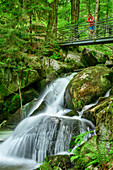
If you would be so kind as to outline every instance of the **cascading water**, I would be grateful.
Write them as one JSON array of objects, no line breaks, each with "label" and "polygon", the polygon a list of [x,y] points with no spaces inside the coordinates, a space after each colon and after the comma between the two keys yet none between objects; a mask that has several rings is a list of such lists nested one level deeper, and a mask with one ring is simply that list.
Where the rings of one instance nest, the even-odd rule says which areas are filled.
[{"label": "cascading water", "polygon": [[[69,109],[64,108],[64,95],[65,89],[69,82],[75,74],[70,75],[72,76],[68,76],[64,78],[60,78],[53,82],[48,86],[45,89],[45,90],[37,101],[36,105],[32,108],[28,114],[28,117],[26,118],[22,121],[20,123],[16,128],[11,137],[6,140],[5,142],[0,145],[0,169],[12,169],[10,170],[16,169],[16,170],[20,168],[21,170],[24,169],[30,170],[35,168],[38,166],[36,162],[40,162],[43,161],[46,156],[55,154],[67,151],[72,137],[77,135],[84,131],[91,130],[95,128],[93,124],[89,121],[85,119],[83,119],[79,116],[69,117],[64,115],[70,111]],[[37,112],[37,115],[33,116],[32,117],[32,113],[43,103],[41,102],[45,102],[45,107],[42,112]]]}]

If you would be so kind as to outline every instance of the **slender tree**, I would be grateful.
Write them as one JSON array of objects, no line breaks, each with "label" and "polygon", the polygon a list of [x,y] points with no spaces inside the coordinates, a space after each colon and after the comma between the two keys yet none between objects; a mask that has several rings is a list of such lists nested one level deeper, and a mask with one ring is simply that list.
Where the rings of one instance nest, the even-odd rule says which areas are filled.
[{"label": "slender tree", "polygon": [[57,37],[57,29],[58,17],[58,4],[59,0],[54,0],[55,2],[55,28],[54,30],[55,34],[56,39]]},{"label": "slender tree", "polygon": [[89,0],[88,3],[88,15],[90,13],[91,3],[91,1]]},{"label": "slender tree", "polygon": [[54,7],[54,2],[53,0],[50,4],[49,2],[49,9],[50,7],[48,19],[47,32],[47,40],[49,36],[50,38],[51,36],[51,35],[54,29],[54,19],[55,21],[54,14],[54,10],[55,12]]},{"label": "slender tree", "polygon": [[76,15],[75,22],[77,22],[79,18],[79,14],[80,4],[80,0],[76,0]]},{"label": "slender tree", "polygon": [[[99,11],[99,0],[96,0],[95,15],[95,34],[96,32],[97,22]],[[94,36],[95,38],[95,35]]]},{"label": "slender tree", "polygon": [[71,24],[74,24],[76,20],[76,18],[75,15],[76,17],[75,10],[75,0],[71,0]]}]

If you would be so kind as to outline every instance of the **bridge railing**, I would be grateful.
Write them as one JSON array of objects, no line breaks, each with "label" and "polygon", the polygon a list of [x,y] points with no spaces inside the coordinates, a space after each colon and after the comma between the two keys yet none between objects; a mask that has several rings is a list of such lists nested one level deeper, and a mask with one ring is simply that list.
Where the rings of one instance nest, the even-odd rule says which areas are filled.
[{"label": "bridge railing", "polygon": [[[59,41],[59,43],[69,42],[71,43],[77,41],[82,41],[91,39],[90,34],[89,25],[91,24],[87,23],[82,24],[84,23],[80,24],[78,24],[68,25],[69,26],[59,28],[57,32],[57,37]],[[96,25],[95,30],[96,28],[95,33],[95,34],[93,38],[93,39],[97,39],[109,37],[113,37],[113,18],[104,18],[106,19],[99,20]],[[94,24],[95,26],[95,23]]]}]

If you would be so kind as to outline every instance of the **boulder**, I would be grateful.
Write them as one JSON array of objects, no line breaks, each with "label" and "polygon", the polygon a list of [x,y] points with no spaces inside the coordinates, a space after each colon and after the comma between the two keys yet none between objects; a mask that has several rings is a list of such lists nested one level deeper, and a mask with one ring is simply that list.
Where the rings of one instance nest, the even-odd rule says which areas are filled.
[{"label": "boulder", "polygon": [[84,107],[82,106],[84,106],[93,102],[99,98],[99,97],[104,95],[111,87],[111,82],[103,75],[108,74],[109,74],[111,70],[109,68],[102,66],[94,66],[96,67],[91,67],[87,68],[80,72],[76,75],[74,77],[70,82],[67,87],[66,89],[65,96],[65,101],[66,105],[69,109],[80,110]]},{"label": "boulder", "polygon": [[106,60],[110,59],[109,58],[108,55],[105,54],[99,51],[91,49],[85,48],[85,51],[88,52],[89,52],[97,59],[98,63],[100,63],[105,64]]},{"label": "boulder", "polygon": [[41,68],[41,63],[39,62],[39,58],[36,56],[32,54],[27,54],[29,55],[25,57],[24,60],[25,65],[29,66],[28,67],[33,69],[34,70],[40,70]]},{"label": "boulder", "polygon": [[98,63],[97,59],[96,59],[92,53],[91,54],[90,50],[88,50],[85,48],[82,52],[81,60],[85,67],[94,66]]},{"label": "boulder", "polygon": [[77,68],[84,68],[84,66],[82,62],[81,61],[81,53],[78,53],[74,51],[72,52],[73,51],[68,51],[67,56],[65,59],[65,61],[71,65],[75,66]]}]

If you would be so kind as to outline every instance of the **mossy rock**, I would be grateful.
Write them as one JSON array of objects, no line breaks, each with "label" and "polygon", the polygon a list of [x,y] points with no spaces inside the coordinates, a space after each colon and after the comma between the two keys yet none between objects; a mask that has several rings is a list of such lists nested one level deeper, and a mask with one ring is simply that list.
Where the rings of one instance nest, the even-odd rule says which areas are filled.
[{"label": "mossy rock", "polygon": [[71,111],[67,113],[66,112],[66,116],[72,117],[75,116],[79,116],[78,112],[77,112],[73,110]]},{"label": "mossy rock", "polygon": [[41,111],[42,113],[43,111],[44,110],[46,106],[45,102],[42,102],[40,106],[32,113],[32,115],[36,115],[37,113]]},{"label": "mossy rock", "polygon": [[111,99],[107,104],[107,106],[102,109],[98,114],[96,120],[96,133],[99,141],[100,140],[113,140],[113,96]]},{"label": "mossy rock", "polygon": [[48,156],[46,159],[47,163],[48,161],[52,168],[59,166],[58,167],[62,169],[65,169],[63,168],[68,169],[73,167],[73,163],[71,163],[70,158],[70,156],[68,155],[56,155],[52,156]]},{"label": "mossy rock", "polygon": [[45,162],[40,166],[41,167],[36,170],[53,170],[50,164]]},{"label": "mossy rock", "polygon": [[49,83],[53,81],[57,78],[58,78],[58,76],[57,72],[53,71],[52,71],[49,73],[48,74],[46,77],[46,83]]},{"label": "mossy rock", "polygon": [[92,103],[98,99],[101,96],[105,95],[105,94],[111,87],[111,82],[103,75],[108,74],[109,74],[111,70],[110,69],[103,66],[92,66],[94,67],[89,67],[80,72],[76,75],[74,77],[70,82],[67,87],[66,89],[65,96],[65,102],[67,107],[71,109],[77,110],[81,110],[85,105]]},{"label": "mossy rock", "polygon": [[[9,69],[7,69],[3,72],[0,72],[0,92],[3,97],[8,96],[11,94],[12,94],[18,90],[19,88],[19,79],[20,75],[19,74],[21,73],[17,72],[13,72]],[[33,83],[38,80],[39,76],[38,72],[35,70],[26,70],[22,72],[21,75],[21,89],[22,89]]]}]

